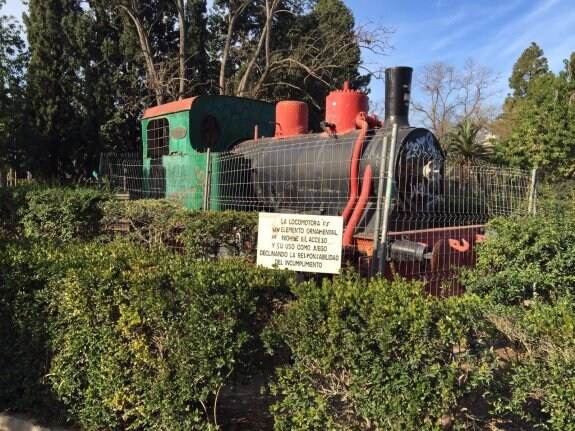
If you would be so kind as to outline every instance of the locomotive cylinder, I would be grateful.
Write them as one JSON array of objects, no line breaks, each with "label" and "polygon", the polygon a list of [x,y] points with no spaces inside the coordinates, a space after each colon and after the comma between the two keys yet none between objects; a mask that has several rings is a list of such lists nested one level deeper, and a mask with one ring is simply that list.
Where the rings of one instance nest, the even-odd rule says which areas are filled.
[{"label": "locomotive cylinder", "polygon": [[397,240],[392,242],[389,248],[389,257],[393,260],[399,262],[408,262],[421,261],[431,258],[431,250],[429,246],[417,242],[406,240]]}]

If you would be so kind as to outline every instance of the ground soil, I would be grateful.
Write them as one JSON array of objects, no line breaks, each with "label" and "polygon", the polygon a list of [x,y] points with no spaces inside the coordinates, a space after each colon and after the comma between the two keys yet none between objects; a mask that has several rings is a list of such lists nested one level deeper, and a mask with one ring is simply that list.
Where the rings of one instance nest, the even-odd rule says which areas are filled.
[{"label": "ground soil", "polygon": [[223,431],[264,431],[273,430],[273,419],[268,409],[274,400],[271,395],[265,395],[260,392],[265,388],[269,376],[261,373],[244,384],[238,384],[223,388],[219,402],[218,415],[218,423]]}]

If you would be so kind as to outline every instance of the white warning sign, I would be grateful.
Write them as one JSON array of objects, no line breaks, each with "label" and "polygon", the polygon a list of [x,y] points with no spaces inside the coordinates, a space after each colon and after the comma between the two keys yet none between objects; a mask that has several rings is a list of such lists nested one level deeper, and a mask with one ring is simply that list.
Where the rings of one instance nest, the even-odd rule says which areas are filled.
[{"label": "white warning sign", "polygon": [[337,274],[341,268],[342,250],[343,218],[338,216],[322,216],[293,214],[259,213],[257,264],[267,267],[285,268],[302,272],[328,273]]}]

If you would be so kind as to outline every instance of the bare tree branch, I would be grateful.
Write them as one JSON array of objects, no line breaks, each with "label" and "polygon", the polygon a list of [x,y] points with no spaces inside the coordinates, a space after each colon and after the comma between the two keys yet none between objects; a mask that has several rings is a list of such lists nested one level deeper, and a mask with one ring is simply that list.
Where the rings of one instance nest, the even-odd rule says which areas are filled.
[{"label": "bare tree branch", "polygon": [[247,84],[257,60],[260,54],[265,45],[265,63],[263,71],[261,75],[266,76],[268,75],[270,67],[270,45],[272,21],[277,8],[282,0],[265,0],[265,14],[266,20],[256,48],[253,53],[239,84],[237,92],[238,96],[245,96]]},{"label": "bare tree branch", "polygon": [[495,94],[494,88],[497,78],[489,68],[478,64],[469,58],[465,65],[463,71],[459,72],[452,66],[439,62],[423,67],[423,73],[417,81],[419,88],[427,99],[426,101],[416,100],[412,101],[412,108],[423,116],[424,122],[437,136],[439,140],[453,127],[457,124],[468,119],[482,125],[490,118],[493,113],[487,101]]},{"label": "bare tree branch", "polygon": [[131,0],[131,8],[123,4],[117,6],[125,11],[135,25],[138,35],[148,74],[148,86],[154,93],[156,97],[156,102],[158,105],[163,103],[164,101],[163,95],[161,91],[157,74],[155,69],[154,58],[149,38],[143,23],[140,17],[138,0]]},{"label": "bare tree branch", "polygon": [[235,25],[237,20],[251,2],[253,0],[242,0],[236,9],[233,6],[233,2],[230,2],[227,19],[228,19],[228,25],[224,48],[222,54],[219,77],[219,88],[220,94],[226,94],[226,67],[229,55],[235,28]]}]

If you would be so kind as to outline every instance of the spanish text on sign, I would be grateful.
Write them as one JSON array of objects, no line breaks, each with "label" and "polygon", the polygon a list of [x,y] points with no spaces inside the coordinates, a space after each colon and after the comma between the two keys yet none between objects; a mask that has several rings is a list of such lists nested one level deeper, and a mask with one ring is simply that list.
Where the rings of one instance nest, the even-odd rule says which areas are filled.
[{"label": "spanish text on sign", "polygon": [[324,273],[338,273],[341,267],[343,221],[342,217],[290,214],[259,213],[257,264],[268,267],[286,268],[297,271]]}]

